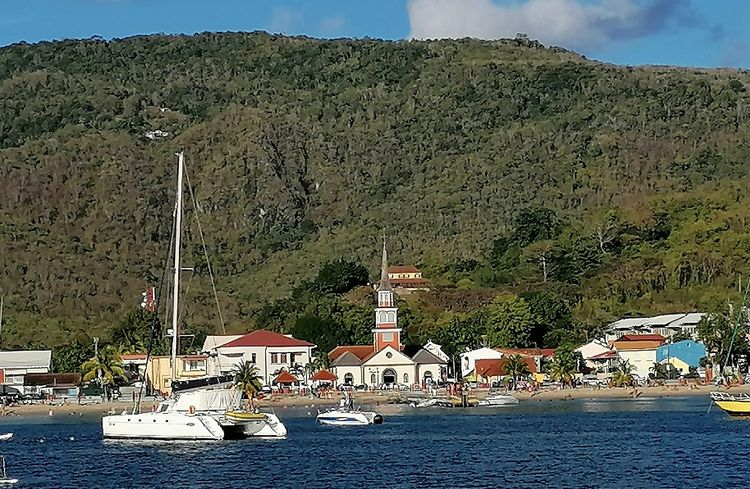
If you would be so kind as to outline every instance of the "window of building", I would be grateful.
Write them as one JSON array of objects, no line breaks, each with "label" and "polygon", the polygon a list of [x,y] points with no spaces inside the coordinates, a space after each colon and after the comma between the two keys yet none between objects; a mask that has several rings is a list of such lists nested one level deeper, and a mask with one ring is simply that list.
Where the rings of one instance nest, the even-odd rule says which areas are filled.
[{"label": "window of building", "polygon": [[409,382],[409,378],[408,373],[404,373],[403,376],[403,382],[404,384],[408,384]]},{"label": "window of building", "polygon": [[348,385],[353,385],[353,374],[351,373],[346,373],[344,377],[344,383]]},{"label": "window of building", "polygon": [[253,363],[257,363],[257,358],[256,353],[252,353],[251,356],[251,362]]},{"label": "window of building", "polygon": [[396,318],[395,317],[395,312],[388,312],[387,315],[387,319],[389,323],[395,323]]},{"label": "window of building", "polygon": [[377,378],[375,373],[371,374],[370,384],[375,385],[377,382]]},{"label": "window of building", "polygon": [[388,342],[393,341],[393,333],[382,333],[381,335],[383,343],[384,342]]},{"label": "window of building", "polygon": [[381,323],[386,323],[387,321],[387,314],[384,312],[380,312],[379,317],[380,318],[379,321]]},{"label": "window of building", "polygon": [[280,356],[280,363],[284,364],[287,363],[287,354],[285,353],[281,353]]},{"label": "window of building", "polygon": [[276,353],[271,353],[271,363],[274,364],[278,364],[278,354]]},{"label": "window of building", "polygon": [[206,360],[184,360],[184,370],[187,372],[202,371],[206,371]]},{"label": "window of building", "polygon": [[298,353],[291,352],[293,353],[289,353],[289,361],[290,365],[291,365],[295,363],[295,358],[297,354]]}]

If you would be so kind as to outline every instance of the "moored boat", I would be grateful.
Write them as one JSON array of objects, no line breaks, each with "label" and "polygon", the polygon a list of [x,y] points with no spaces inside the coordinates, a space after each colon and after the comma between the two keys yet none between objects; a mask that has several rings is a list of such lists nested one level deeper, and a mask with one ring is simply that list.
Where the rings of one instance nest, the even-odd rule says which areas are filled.
[{"label": "moored boat", "polygon": [[478,406],[506,406],[515,405],[519,403],[518,399],[511,395],[507,394],[496,394],[494,395],[490,395],[483,399],[478,402]]},{"label": "moored boat", "polygon": [[723,392],[711,392],[710,395],[713,402],[720,408],[727,413],[734,416],[750,416],[750,396],[744,393],[734,394]]},{"label": "moored boat", "polygon": [[380,414],[370,411],[363,411],[353,408],[353,401],[351,397],[347,395],[341,399],[338,408],[319,413],[316,418],[317,422],[321,424],[335,426],[360,426],[374,424],[382,424],[384,418]]},{"label": "moored boat", "polygon": [[138,412],[139,402],[130,413],[114,414],[102,417],[102,430],[104,438],[179,440],[221,440],[230,438],[257,437],[285,437],[287,433],[286,427],[274,413],[243,412],[240,407],[242,393],[234,387],[234,376],[215,376],[179,381],[177,374],[177,357],[179,337],[179,323],[180,273],[182,269],[180,250],[184,164],[184,154],[179,152],[175,211],[174,240],[174,275],[172,296],[173,304],[172,312],[171,379],[172,396],[151,412],[143,413]]}]

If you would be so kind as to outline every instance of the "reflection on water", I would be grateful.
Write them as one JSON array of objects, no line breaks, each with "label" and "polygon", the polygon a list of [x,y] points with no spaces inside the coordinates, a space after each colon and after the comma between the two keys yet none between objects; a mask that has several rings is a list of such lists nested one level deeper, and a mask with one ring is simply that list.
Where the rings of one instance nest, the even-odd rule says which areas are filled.
[{"label": "reflection on water", "polygon": [[384,425],[341,429],[316,425],[315,411],[305,407],[277,411],[290,429],[287,439],[209,442],[131,441],[101,440],[99,417],[34,417],[0,419],[0,431],[14,431],[16,436],[11,442],[0,442],[0,452],[6,456],[9,474],[22,480],[19,487],[78,488],[164,487],[221,488],[273,487],[278,488],[392,488],[599,487],[746,487],[750,465],[750,420],[734,420],[715,409],[706,414],[707,399],[698,397],[689,399],[629,399],[585,401],[528,401],[514,407],[417,410],[403,406],[381,406],[386,416]]}]

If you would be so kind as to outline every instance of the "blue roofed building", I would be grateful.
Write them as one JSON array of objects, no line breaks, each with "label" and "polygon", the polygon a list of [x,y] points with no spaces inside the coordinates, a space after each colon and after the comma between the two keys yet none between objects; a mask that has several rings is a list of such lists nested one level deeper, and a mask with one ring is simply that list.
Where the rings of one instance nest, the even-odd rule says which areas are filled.
[{"label": "blue roofed building", "polygon": [[704,345],[693,340],[685,340],[670,344],[666,344],[657,348],[656,355],[656,362],[661,363],[670,363],[684,374],[689,372],[690,367],[698,368],[700,359],[707,355],[706,349]]}]

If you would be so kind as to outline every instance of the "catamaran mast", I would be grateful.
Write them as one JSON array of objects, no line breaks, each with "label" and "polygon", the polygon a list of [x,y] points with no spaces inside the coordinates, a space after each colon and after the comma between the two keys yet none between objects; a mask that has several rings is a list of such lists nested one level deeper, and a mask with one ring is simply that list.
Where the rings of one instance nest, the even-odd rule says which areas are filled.
[{"label": "catamaran mast", "polygon": [[171,377],[173,381],[177,379],[177,358],[179,334],[178,327],[179,284],[181,268],[180,251],[182,216],[182,198],[184,166],[184,153],[177,153],[178,159],[178,173],[176,198],[175,217],[174,264],[173,295],[172,328],[171,363],[172,371]]}]

